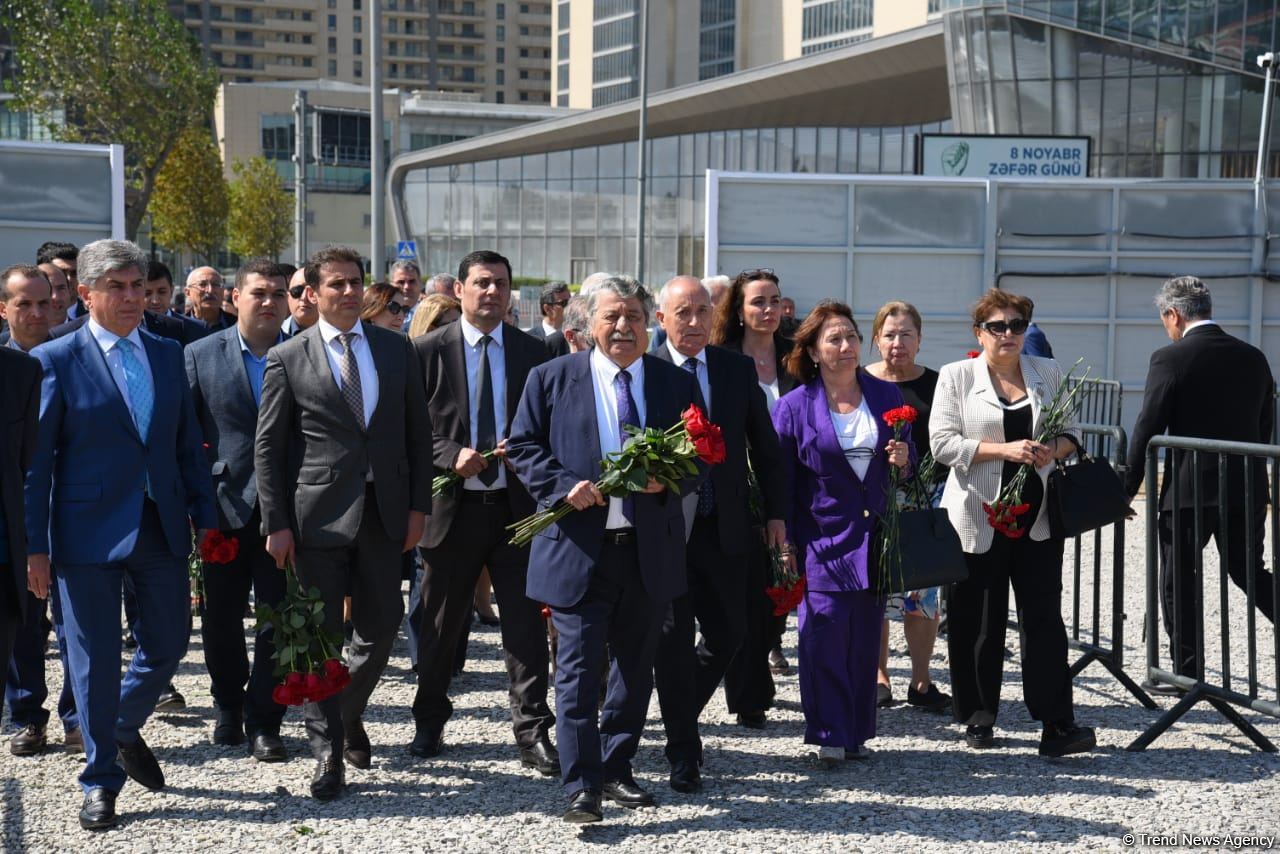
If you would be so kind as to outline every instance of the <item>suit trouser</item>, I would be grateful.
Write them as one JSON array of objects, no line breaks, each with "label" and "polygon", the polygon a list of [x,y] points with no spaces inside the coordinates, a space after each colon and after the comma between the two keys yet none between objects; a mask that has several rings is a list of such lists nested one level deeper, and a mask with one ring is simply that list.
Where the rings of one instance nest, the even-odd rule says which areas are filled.
[{"label": "suit trouser", "polygon": [[[1177,515],[1180,537],[1178,566],[1173,564],[1173,513],[1163,511],[1159,514],[1161,611],[1165,630],[1170,640],[1170,654],[1174,672],[1196,678],[1196,619],[1195,597],[1196,583],[1195,560],[1213,536],[1222,563],[1226,565],[1229,577],[1242,591],[1246,589],[1249,571],[1254,575],[1255,601],[1259,612],[1274,623],[1273,576],[1264,566],[1267,505],[1260,504],[1252,510],[1252,533],[1246,529],[1246,509],[1229,509],[1225,537],[1221,528],[1218,507],[1204,507],[1199,542],[1195,536],[1195,514],[1192,508],[1185,508]],[[1247,549],[1250,532],[1252,536],[1253,561],[1250,571]],[[1174,584],[1178,585],[1178,608],[1174,607]],[[1204,626],[1206,632],[1213,631],[1212,627]]]},{"label": "suit trouser", "polygon": [[[412,552],[414,567],[409,590],[408,605],[404,627],[407,651],[414,674],[418,672],[422,625],[425,611],[423,593],[425,566],[420,553],[422,549],[417,549]],[[473,623],[473,611],[468,611],[460,638],[456,648],[453,669],[454,674],[460,673],[464,668],[468,650],[470,633]]]},{"label": "suit trouser", "polygon": [[1067,636],[1061,613],[1063,541],[1059,539],[1032,540],[1029,536],[1015,540],[996,532],[990,550],[981,554],[965,554],[970,578],[952,586],[948,606],[948,646],[955,718],[960,724],[993,725],[997,717],[1002,680],[1010,582],[1015,592],[1019,627],[1024,700],[1033,720],[1049,723],[1064,723],[1074,720],[1071,679],[1067,661]]},{"label": "suit trouser", "polygon": [[15,597],[24,591],[15,591],[8,581],[12,571],[10,563],[0,563],[0,652],[1,660],[7,661],[11,658],[16,634],[22,621],[21,605]]},{"label": "suit trouser", "polygon": [[[635,543],[625,545],[605,544],[593,569],[585,596],[571,608],[552,608],[552,621],[559,635],[556,667],[557,743],[561,761],[563,789],[571,797],[582,789],[600,792],[605,781],[632,779],[631,765],[643,730],[653,683],[653,666],[667,603],[654,602],[643,585]],[[606,697],[599,707],[601,674],[607,658],[609,662]]]},{"label": "suit trouser", "polygon": [[[666,755],[671,762],[683,759],[700,763],[703,755],[696,721],[718,686],[745,637],[747,588],[743,570],[745,556],[725,554],[718,532],[718,516],[695,517],[686,552],[689,592],[672,601],[665,616],[655,664],[655,682],[667,738]],[[695,617],[702,637],[694,649]]]},{"label": "suit trouser", "polygon": [[[63,668],[62,683],[56,710],[66,733],[80,727],[67,661],[66,643],[60,595],[55,581],[50,588],[48,600],[40,599],[28,592],[26,618],[17,630],[8,667],[4,698],[9,706],[12,723],[21,727],[33,724],[43,727],[47,725],[51,713],[43,707],[49,693],[46,680],[45,657],[50,629],[53,630]],[[46,611],[51,615],[52,621],[46,618]]]},{"label": "suit trouser", "polygon": [[[103,564],[58,564],[57,576],[65,623],[69,668],[85,746],[86,765],[79,779],[84,789],[103,788],[118,792],[125,782],[125,773],[117,761],[117,744],[135,742],[159,695],[176,671],[189,643],[189,584],[185,556],[174,556],[166,540],[154,502],[145,498],[135,548],[126,560]],[[118,606],[126,576],[131,579],[139,606],[134,631],[139,645],[122,680],[120,673],[121,638]]]},{"label": "suit trouser", "polygon": [[286,594],[286,574],[277,568],[272,557],[265,551],[265,539],[260,530],[259,512],[255,510],[248,524],[226,534],[239,540],[238,556],[227,564],[203,564],[202,640],[214,704],[222,712],[243,712],[245,729],[250,738],[260,732],[277,735],[286,710],[271,698],[272,690],[278,681],[274,675],[274,646],[272,629],[268,626],[255,635],[252,669],[249,662],[244,633],[244,617],[251,587],[257,604],[277,607]]},{"label": "suit trouser", "polygon": [[768,661],[770,651],[780,640],[780,625],[785,626],[786,616],[780,618],[773,615],[774,604],[764,591],[770,586],[768,554],[758,528],[752,528],[744,560],[746,595],[745,613],[746,621],[745,637],[737,653],[732,659],[724,675],[724,693],[729,712],[733,714],[762,713],[773,705],[775,688]]},{"label": "suit trouser", "polygon": [[447,695],[456,661],[456,653],[474,605],[474,590],[483,567],[488,566],[500,609],[500,624],[509,682],[509,700],[516,743],[522,748],[530,747],[549,731],[556,721],[547,703],[549,657],[546,630],[540,604],[526,597],[529,549],[510,546],[507,525],[514,521],[505,497],[488,504],[479,502],[484,493],[460,499],[453,521],[440,546],[421,549],[426,569],[423,586],[424,613],[418,659],[419,677],[412,711],[419,731],[440,733],[454,710]]},{"label": "suit trouser", "polygon": [[874,736],[876,731],[876,674],[885,600],[869,590],[807,591],[798,609],[799,651],[799,682],[806,727],[804,743],[855,749]]},{"label": "suit trouser", "polygon": [[299,547],[296,551],[298,580],[304,585],[319,588],[324,605],[325,629],[341,637],[343,626],[343,600],[348,594],[352,597],[351,618],[353,633],[347,649],[351,683],[337,696],[304,704],[303,713],[313,752],[317,758],[340,758],[345,745],[345,730],[362,717],[369,699],[387,663],[396,638],[404,607],[401,591],[401,556],[403,543],[390,540],[383,526],[372,482],[366,488],[363,517],[352,545],[325,549]]}]

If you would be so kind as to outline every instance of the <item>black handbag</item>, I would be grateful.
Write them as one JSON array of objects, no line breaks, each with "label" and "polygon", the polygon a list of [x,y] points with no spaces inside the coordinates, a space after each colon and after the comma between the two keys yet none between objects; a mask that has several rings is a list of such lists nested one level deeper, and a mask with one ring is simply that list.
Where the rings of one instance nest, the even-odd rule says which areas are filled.
[{"label": "black handbag", "polygon": [[882,596],[956,583],[968,579],[968,569],[959,535],[951,524],[946,511],[939,507],[914,510],[901,510],[898,515],[900,564],[889,571],[887,579],[879,570],[878,547],[882,540],[881,536],[876,536],[877,549],[873,549],[870,576],[871,588]]},{"label": "black handbag", "polygon": [[1067,466],[1059,459],[1048,479],[1046,499],[1052,538],[1074,537],[1091,530],[1113,524],[1127,517],[1130,511],[1129,498],[1118,475],[1108,461],[1091,456],[1077,445],[1078,462]]}]

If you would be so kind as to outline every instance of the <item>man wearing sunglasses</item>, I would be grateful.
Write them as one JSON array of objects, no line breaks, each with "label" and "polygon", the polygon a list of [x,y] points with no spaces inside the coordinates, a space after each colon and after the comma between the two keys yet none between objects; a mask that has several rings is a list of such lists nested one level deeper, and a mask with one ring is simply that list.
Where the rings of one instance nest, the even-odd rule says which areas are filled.
[{"label": "man wearing sunglasses", "polygon": [[289,282],[288,297],[289,317],[283,322],[282,331],[288,336],[294,336],[315,324],[318,318],[318,312],[315,304],[306,298],[305,293],[306,286],[304,269],[300,268],[294,273]]},{"label": "man wearing sunglasses", "polygon": [[564,319],[565,308],[571,296],[569,285],[562,281],[554,281],[544,285],[540,294],[539,303],[541,321],[529,330],[529,334],[544,342],[550,357],[553,358],[570,353],[568,343],[560,332]]}]

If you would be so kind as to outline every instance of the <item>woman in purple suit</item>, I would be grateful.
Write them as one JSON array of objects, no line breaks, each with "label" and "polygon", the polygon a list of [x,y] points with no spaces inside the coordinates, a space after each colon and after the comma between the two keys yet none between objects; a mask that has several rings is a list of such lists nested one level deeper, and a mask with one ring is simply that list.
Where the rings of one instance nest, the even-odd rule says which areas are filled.
[{"label": "woman in purple suit", "polygon": [[869,755],[864,743],[876,734],[876,672],[884,600],[870,589],[869,553],[876,522],[886,506],[889,466],[908,467],[912,454],[909,431],[897,442],[881,415],[904,402],[897,385],[869,376],[859,364],[861,337],[848,305],[825,300],[812,311],[797,332],[787,369],[805,383],[781,398],[773,414],[788,475],[788,533],[805,575],[806,593],[799,609],[799,673],[807,743],[819,746],[818,758],[826,766]]}]

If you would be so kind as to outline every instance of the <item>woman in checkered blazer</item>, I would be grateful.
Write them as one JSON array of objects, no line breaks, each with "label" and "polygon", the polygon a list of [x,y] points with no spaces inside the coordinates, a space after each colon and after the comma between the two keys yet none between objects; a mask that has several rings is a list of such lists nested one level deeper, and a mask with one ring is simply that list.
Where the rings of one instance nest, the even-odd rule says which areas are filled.
[{"label": "woman in checkered blazer", "polygon": [[[1043,722],[1040,754],[1058,756],[1091,750],[1096,742],[1093,730],[1075,725],[1065,629],[1061,615],[1062,540],[1051,537],[1043,499],[1052,462],[1075,451],[1070,436],[1055,436],[1044,445],[1034,440],[1043,426],[1043,408],[1052,398],[1064,375],[1055,360],[1020,355],[1033,307],[1029,299],[992,288],[972,308],[974,329],[981,351],[976,357],[942,367],[930,419],[930,443],[936,461],[951,468],[941,501],[966,550],[969,578],[953,586],[948,605],[948,643],[956,721],[966,725],[966,742],[975,749],[995,746],[993,727],[999,706],[1010,581],[1015,591],[1021,638],[1024,699],[1033,719]],[[984,511],[1023,464],[1034,466],[1037,474],[1026,479],[1021,501],[1030,507],[1017,518],[1018,536],[996,533]]]}]

